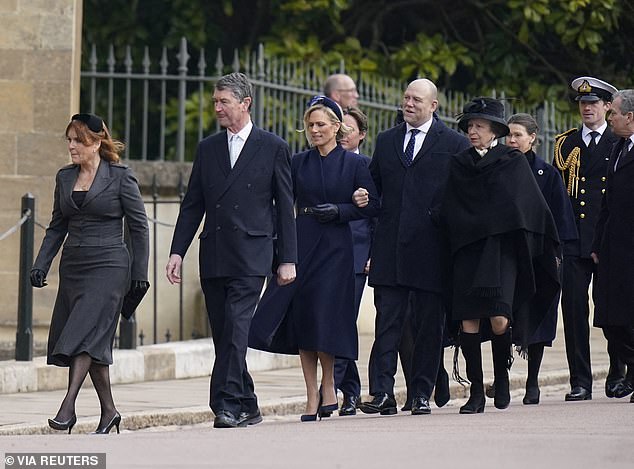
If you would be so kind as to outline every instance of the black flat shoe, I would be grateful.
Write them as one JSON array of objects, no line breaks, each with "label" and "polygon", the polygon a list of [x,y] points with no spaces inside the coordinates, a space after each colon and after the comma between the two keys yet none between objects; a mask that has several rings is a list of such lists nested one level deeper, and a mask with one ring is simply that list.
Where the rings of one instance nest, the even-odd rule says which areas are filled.
[{"label": "black flat shoe", "polygon": [[373,401],[360,403],[359,409],[364,413],[369,414],[374,414],[378,413],[381,415],[393,415],[397,413],[396,401],[395,401],[394,397],[386,393],[381,393],[373,396]]},{"label": "black flat shoe", "polygon": [[69,420],[65,421],[59,421],[55,419],[48,419],[48,423],[51,428],[62,431],[68,430],[68,434],[71,434],[72,428],[76,423],[77,419],[74,413]]},{"label": "black flat shoe", "polygon": [[422,415],[431,414],[431,409],[428,398],[424,396],[416,396],[412,401],[411,415]]},{"label": "black flat shoe", "polygon": [[343,403],[339,411],[339,416],[347,416],[356,415],[356,410],[359,404],[360,400],[360,396],[350,395],[344,395]]},{"label": "black flat shoe", "polygon": [[591,400],[592,398],[592,392],[580,386],[576,386],[572,388],[571,392],[565,395],[565,401],[578,401]]},{"label": "black flat shoe", "polygon": [[524,405],[534,405],[539,404],[540,400],[540,388],[536,386],[526,387],[525,395],[522,401]]},{"label": "black flat shoe", "polygon": [[91,434],[109,434],[113,426],[115,426],[118,434],[120,434],[119,427],[121,420],[121,415],[117,412],[109,422],[103,427],[99,427]]}]

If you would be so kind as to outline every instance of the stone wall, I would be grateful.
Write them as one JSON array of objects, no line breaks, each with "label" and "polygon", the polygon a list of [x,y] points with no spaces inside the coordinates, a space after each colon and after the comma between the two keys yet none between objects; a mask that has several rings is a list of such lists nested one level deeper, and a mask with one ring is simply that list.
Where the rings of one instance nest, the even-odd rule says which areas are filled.
[{"label": "stone wall", "polygon": [[[82,4],[81,0],[0,0],[0,233],[4,233],[21,218],[20,205],[22,195],[29,192],[36,197],[36,219],[46,225],[51,213],[54,176],[58,168],[64,165],[68,159],[63,132],[70,115],[77,111],[79,98]],[[0,267],[0,342],[15,341],[17,311],[19,232],[0,242],[1,263]],[[51,288],[34,293],[34,331],[36,343],[45,341],[50,314],[50,305],[55,294],[56,278],[51,278]],[[42,242],[43,230],[36,227],[36,247]]]}]

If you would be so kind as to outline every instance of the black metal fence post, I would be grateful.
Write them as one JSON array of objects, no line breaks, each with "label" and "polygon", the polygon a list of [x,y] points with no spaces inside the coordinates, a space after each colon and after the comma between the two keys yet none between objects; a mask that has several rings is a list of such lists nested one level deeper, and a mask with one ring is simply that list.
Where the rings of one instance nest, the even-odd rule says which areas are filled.
[{"label": "black metal fence post", "polygon": [[26,193],[21,200],[21,215],[28,217],[21,227],[20,250],[18,313],[18,326],[16,337],[15,359],[18,361],[31,361],[33,354],[32,309],[33,304],[32,299],[32,287],[30,283],[29,277],[33,262],[34,240],[35,202],[34,196],[30,193]]}]

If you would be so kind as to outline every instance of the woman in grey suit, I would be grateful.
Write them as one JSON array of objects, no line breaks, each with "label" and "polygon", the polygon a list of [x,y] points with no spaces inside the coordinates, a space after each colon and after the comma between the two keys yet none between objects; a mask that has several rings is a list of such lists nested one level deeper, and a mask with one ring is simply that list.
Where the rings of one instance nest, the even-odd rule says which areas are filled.
[{"label": "woman in grey suit", "polygon": [[[52,261],[64,242],[59,268],[59,287],[51,321],[48,342],[47,364],[70,367],[68,391],[55,417],[49,420],[49,426],[57,430],[66,430],[70,433],[76,422],[75,400],[88,372],[100,400],[101,418],[95,433],[109,433],[114,425],[118,433],[121,417],[115,407],[110,389],[109,366],[112,362],[112,346],[124,295],[138,296],[150,286],[147,280],[149,245],[147,218],[137,182],[130,169],[120,163],[118,154],[123,148],[123,143],[113,140],[101,117],[90,114],[75,114],[65,130],[72,163],[60,169],[56,177],[52,218],[31,272],[31,282],[34,287],[43,288]],[[131,254],[123,240],[123,217],[129,227]]]}]

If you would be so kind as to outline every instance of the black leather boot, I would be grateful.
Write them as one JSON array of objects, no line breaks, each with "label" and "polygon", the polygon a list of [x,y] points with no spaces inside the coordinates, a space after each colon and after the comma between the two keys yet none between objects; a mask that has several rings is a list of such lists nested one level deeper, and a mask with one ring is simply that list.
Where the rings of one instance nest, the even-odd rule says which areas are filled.
[{"label": "black leather boot", "polygon": [[460,409],[459,414],[472,414],[484,412],[485,402],[482,365],[481,344],[480,333],[473,334],[462,332],[460,334],[460,347],[466,363],[466,369],[467,377],[470,382],[470,396],[467,402]]},{"label": "black leather boot", "polygon": [[512,362],[511,335],[508,329],[505,333],[500,335],[493,334],[491,339],[493,359],[495,391],[494,404],[497,409],[506,409],[510,403],[509,372]]}]

